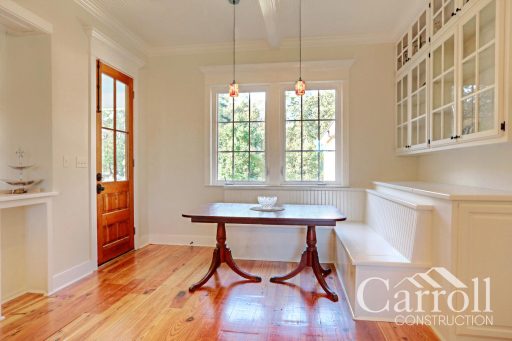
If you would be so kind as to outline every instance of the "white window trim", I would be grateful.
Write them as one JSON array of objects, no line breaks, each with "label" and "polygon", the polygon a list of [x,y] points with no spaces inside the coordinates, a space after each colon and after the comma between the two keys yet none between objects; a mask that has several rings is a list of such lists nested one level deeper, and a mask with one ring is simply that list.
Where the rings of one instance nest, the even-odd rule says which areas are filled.
[{"label": "white window trim", "polygon": [[[237,79],[241,85],[241,91],[248,91],[252,88],[259,89],[266,88],[266,111],[265,124],[266,128],[265,157],[267,176],[265,182],[226,183],[216,180],[216,128],[216,103],[215,94],[219,92],[227,92],[227,80],[231,79],[232,65],[209,66],[201,67],[205,81],[205,145],[205,186],[239,189],[263,188],[312,189],[349,187],[349,97],[349,76],[354,60],[327,60],[325,61],[308,61],[303,63],[303,74],[309,87],[323,83],[339,87],[338,105],[340,118],[336,117],[337,139],[337,158],[336,181],[327,183],[309,182],[285,182],[281,170],[284,165],[285,134],[284,125],[285,120],[284,115],[283,89],[290,86],[297,75],[298,63],[287,63],[247,64],[237,65]],[[282,141],[279,145],[273,148],[272,141]]]},{"label": "white window trim", "polygon": [[269,84],[262,84],[260,85],[254,84],[252,85],[241,85],[239,89],[240,93],[253,92],[265,92],[265,149],[265,181],[224,181],[218,179],[218,140],[217,136],[218,122],[218,94],[223,93],[227,93],[229,89],[224,85],[215,85],[210,87],[211,119],[210,118],[211,126],[210,143],[211,147],[210,152],[210,184],[216,186],[234,186],[263,185],[267,185],[269,176],[268,152],[269,146],[269,140],[267,137],[267,131],[269,127],[267,116],[268,115],[269,101]]}]

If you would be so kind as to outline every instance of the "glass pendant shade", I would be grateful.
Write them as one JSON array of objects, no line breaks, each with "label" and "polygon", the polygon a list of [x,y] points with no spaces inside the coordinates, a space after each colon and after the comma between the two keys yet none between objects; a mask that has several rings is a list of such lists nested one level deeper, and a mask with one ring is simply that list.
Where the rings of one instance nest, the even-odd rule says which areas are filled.
[{"label": "glass pendant shade", "polygon": [[299,79],[295,85],[295,92],[297,96],[302,96],[305,94],[306,90],[306,84],[300,77]]},{"label": "glass pendant shade", "polygon": [[238,97],[239,93],[239,86],[234,80],[229,86],[229,96],[232,97]]}]

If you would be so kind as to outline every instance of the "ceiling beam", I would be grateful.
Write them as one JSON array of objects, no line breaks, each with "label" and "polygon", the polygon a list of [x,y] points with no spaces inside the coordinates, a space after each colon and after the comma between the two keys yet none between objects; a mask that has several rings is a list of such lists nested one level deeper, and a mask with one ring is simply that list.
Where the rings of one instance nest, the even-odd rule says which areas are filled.
[{"label": "ceiling beam", "polygon": [[279,0],[259,0],[259,2],[265,25],[267,36],[267,40],[270,46],[274,48],[279,47],[281,42],[281,38],[279,34],[278,25],[277,4]]}]

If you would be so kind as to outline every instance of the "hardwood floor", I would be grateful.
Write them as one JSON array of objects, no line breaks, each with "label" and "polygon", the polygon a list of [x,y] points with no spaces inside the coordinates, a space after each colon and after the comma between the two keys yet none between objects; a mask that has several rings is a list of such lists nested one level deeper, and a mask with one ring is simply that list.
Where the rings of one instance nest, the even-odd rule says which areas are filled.
[{"label": "hardwood floor", "polygon": [[125,255],[101,267],[99,271],[49,297],[29,293],[3,305],[5,320],[0,323],[0,338],[12,340],[131,340],[135,339],[156,340],[382,340],[438,340],[429,328],[421,326],[398,326],[388,323],[357,321],[351,319],[346,301],[335,272],[327,277],[327,282],[340,295],[340,301],[335,303],[326,298],[310,268],[286,284],[269,283],[270,276],[290,271],[297,264],[291,263],[255,261],[237,261],[243,269],[262,276],[263,283],[251,283],[243,280],[223,265],[215,276],[202,288],[192,294],[188,292],[188,286],[199,279],[210,266],[212,248],[150,245],[142,249]]}]

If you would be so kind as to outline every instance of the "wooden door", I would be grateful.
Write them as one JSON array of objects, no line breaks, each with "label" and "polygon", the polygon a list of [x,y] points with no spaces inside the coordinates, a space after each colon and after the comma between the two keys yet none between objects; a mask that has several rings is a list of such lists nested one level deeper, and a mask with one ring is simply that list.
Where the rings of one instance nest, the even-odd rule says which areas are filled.
[{"label": "wooden door", "polygon": [[97,122],[96,126],[97,146],[97,220],[98,264],[102,264],[134,248],[133,171],[133,80],[120,72],[98,61],[97,66]]}]

